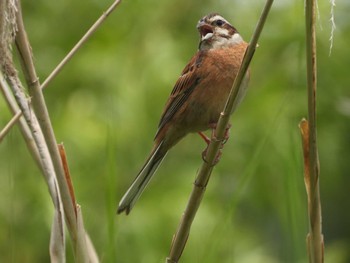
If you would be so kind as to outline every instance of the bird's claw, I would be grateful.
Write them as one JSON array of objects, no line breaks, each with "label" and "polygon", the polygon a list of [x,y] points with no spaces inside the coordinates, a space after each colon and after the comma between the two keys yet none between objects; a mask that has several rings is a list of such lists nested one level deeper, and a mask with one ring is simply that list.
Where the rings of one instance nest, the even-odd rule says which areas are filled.
[{"label": "bird's claw", "polygon": [[217,139],[215,132],[216,131],[217,123],[215,123],[210,125],[210,128],[212,128],[212,136],[213,140],[217,141],[221,141],[221,144],[225,144],[228,140],[230,136],[230,132],[231,124],[229,124],[226,126],[223,139],[219,140],[220,139]]},{"label": "bird's claw", "polygon": [[202,158],[204,162],[208,163],[207,159],[206,158],[208,147],[210,143],[211,140],[213,141],[220,142],[219,150],[216,156],[212,165],[215,166],[219,161],[222,154],[221,149],[223,149],[224,145],[228,140],[229,138],[229,134],[231,126],[229,123],[227,127],[226,127],[223,139],[217,139],[215,132],[215,130],[217,125],[215,122],[214,124],[210,124],[210,128],[212,128],[212,133],[211,138],[210,140],[204,133],[200,132],[199,131],[199,135],[204,139],[207,144],[207,145],[206,149],[202,152]]},{"label": "bird's claw", "polygon": [[[219,161],[221,157],[222,153],[222,152],[223,151],[219,150],[212,164],[212,166],[215,166]],[[202,158],[204,162],[208,163],[207,159],[206,158],[208,147],[202,152]]]}]

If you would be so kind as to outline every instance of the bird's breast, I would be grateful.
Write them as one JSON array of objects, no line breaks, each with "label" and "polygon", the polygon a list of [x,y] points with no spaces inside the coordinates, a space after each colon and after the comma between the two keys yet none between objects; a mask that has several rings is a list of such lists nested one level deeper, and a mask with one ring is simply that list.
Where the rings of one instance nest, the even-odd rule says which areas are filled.
[{"label": "bird's breast", "polygon": [[208,129],[209,124],[217,122],[221,112],[225,105],[234,80],[237,74],[242,61],[247,44],[245,42],[232,47],[226,48],[209,50],[203,55],[202,62],[199,66],[198,70],[199,82],[197,86],[189,98],[186,112],[190,112],[186,118],[187,125],[195,130],[192,131],[204,130]]}]

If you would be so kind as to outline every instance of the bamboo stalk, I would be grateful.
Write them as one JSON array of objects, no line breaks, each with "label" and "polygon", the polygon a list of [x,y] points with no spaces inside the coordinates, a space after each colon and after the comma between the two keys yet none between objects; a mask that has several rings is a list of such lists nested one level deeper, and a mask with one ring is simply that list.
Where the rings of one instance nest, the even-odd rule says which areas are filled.
[{"label": "bamboo stalk", "polygon": [[198,173],[186,208],[179,225],[176,233],[173,239],[169,255],[165,262],[170,263],[177,263],[181,256],[189,236],[190,230],[192,224],[205,192],[206,187],[209,181],[213,167],[215,158],[217,156],[221,142],[224,138],[224,134],[229,121],[230,113],[236,101],[237,96],[239,92],[241,84],[244,78],[256,48],[259,37],[262,30],[273,1],[274,0],[267,0],[253,35],[242,62],[242,64],[235,80],[232,86],[231,91],[224,109],[219,119],[215,133],[217,139],[213,140],[212,138],[207,150],[206,161],[202,165]]}]

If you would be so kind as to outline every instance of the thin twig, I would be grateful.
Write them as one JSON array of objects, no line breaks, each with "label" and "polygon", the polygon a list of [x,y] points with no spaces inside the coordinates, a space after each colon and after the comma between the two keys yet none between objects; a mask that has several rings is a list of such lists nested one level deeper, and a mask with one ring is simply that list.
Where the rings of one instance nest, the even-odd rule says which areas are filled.
[{"label": "thin twig", "polygon": [[8,133],[11,129],[13,125],[14,126],[19,118],[20,118],[22,114],[21,111],[18,111],[7,124],[0,132],[0,144],[3,139]]},{"label": "thin twig", "polygon": [[306,133],[306,125],[307,127],[307,137],[305,134],[304,153],[305,174],[304,176],[308,197],[309,223],[308,245],[309,259],[310,263],[322,263],[324,260],[324,245],[322,231],[321,208],[319,185],[319,165],[317,144],[316,105],[317,80],[316,45],[316,32],[315,28],[316,14],[316,0],[306,0],[305,7],[306,37],[306,50],[307,72],[308,105],[308,121],[302,121],[301,124],[302,135]]},{"label": "thin twig", "polygon": [[274,0],[267,0],[264,8],[244,57],[239,71],[232,86],[230,95],[229,96],[225,107],[219,119],[215,133],[217,139],[211,141],[208,147],[206,158],[206,162],[203,163],[199,171],[185,211],[179,225],[173,240],[168,258],[166,260],[167,263],[177,263],[179,260],[186,244],[190,231],[191,226],[202,199],[212,171],[215,157],[219,150],[220,142],[224,137],[225,130],[229,121],[230,113],[236,102],[237,95],[239,94],[241,84],[246,74],[249,65],[255,51],[260,34],[262,30],[273,1]]},{"label": "thin twig", "polygon": [[91,27],[86,33],[72,49],[66,56],[57,66],[45,80],[42,84],[41,87],[43,89],[54,79],[63,68],[65,65],[75,54],[81,47],[92,35],[98,28],[106,19],[113,10],[118,6],[121,1],[122,0],[117,0],[113,2],[113,3],[100,17]]},{"label": "thin twig", "polygon": [[78,42],[66,56],[56,67],[44,81],[41,86],[42,89],[46,88],[51,81],[60,73],[63,68],[72,58],[82,46],[92,35],[101,25],[116,7],[120,4],[121,0],[117,0],[112,3],[112,4],[91,27],[86,33]]}]

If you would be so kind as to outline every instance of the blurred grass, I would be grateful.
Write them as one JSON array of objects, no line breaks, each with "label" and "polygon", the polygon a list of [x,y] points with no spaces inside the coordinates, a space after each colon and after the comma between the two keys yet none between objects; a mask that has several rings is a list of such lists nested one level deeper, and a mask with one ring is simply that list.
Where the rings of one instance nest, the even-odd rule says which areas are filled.
[{"label": "blurred grass", "polygon": [[[197,135],[190,135],[171,151],[130,216],[116,216],[115,211],[119,199],[135,176],[152,146],[152,141],[164,103],[182,69],[197,49],[198,37],[195,26],[199,18],[211,11],[218,11],[236,26],[244,38],[248,40],[258,18],[260,1],[231,2],[189,1],[153,1],[124,1],[108,19],[104,25],[45,91],[47,101],[58,141],[65,144],[78,202],[82,205],[85,224],[103,262],[164,262],[175,230],[192,186],[204,145]],[[253,62],[250,89],[245,100],[232,118],[232,132],[220,162],[215,169],[202,206],[196,219],[182,262],[307,262],[305,239],[307,231],[306,197],[303,181],[301,144],[297,124],[306,114],[306,98],[303,2],[277,1],[267,22]],[[350,27],[348,16],[350,5],[343,0],[338,2],[335,11],[337,27],[331,56],[329,56],[329,5],[325,2],[319,3],[320,13],[318,40],[319,86],[318,95],[318,133],[321,170],[321,193],[326,252],[326,262],[349,262],[350,232],[348,225],[350,214],[345,208],[349,182],[348,169],[350,122],[349,90],[350,76],[347,71],[350,54],[348,50]],[[0,262],[49,262],[48,247],[52,208],[45,184],[27,151],[16,126],[0,145]],[[55,2],[40,1],[23,3],[24,18],[32,45],[38,72],[42,81],[102,12],[109,2],[92,0],[84,2],[62,0]],[[0,98],[0,127],[4,126],[11,116]],[[70,251],[67,262],[73,261]]]}]

